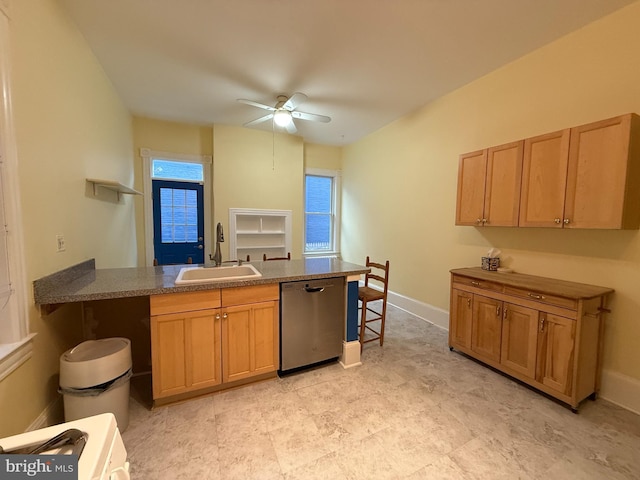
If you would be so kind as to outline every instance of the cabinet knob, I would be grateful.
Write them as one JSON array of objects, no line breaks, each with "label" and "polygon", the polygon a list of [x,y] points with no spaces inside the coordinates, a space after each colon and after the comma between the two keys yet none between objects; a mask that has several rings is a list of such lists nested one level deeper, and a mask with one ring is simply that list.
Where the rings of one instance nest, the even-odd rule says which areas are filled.
[{"label": "cabinet knob", "polygon": [[559,218],[554,218],[554,222],[557,224],[560,224],[561,223],[561,219]]},{"label": "cabinet knob", "polygon": [[481,218],[477,218],[476,220],[476,224],[480,225],[482,224],[482,220]]},{"label": "cabinet knob", "polygon": [[489,223],[488,219],[484,218],[482,220],[483,225],[486,224],[488,224]]},{"label": "cabinet knob", "polygon": [[567,225],[570,223],[570,219],[569,218],[565,218],[563,222],[566,226]]},{"label": "cabinet knob", "polygon": [[228,318],[228,314],[225,312],[222,317],[223,319],[227,319]]},{"label": "cabinet knob", "polygon": [[215,318],[216,320],[220,320],[221,317],[219,313],[217,314],[216,314]]},{"label": "cabinet knob", "polygon": [[470,285],[479,286],[480,286],[480,282],[474,281],[469,282],[472,284]]}]

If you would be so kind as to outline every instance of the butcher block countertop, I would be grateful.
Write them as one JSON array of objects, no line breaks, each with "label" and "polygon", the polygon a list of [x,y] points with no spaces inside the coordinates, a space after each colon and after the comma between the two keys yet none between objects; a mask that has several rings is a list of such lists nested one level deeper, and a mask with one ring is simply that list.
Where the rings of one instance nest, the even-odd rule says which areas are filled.
[{"label": "butcher block countertop", "polygon": [[195,267],[195,265],[181,265],[103,269],[96,269],[94,258],[61,271],[34,281],[34,300],[37,305],[49,305],[97,300],[144,296],[167,293],[173,293],[286,282],[292,281],[360,275],[370,271],[367,267],[342,261],[336,258],[323,257],[306,259],[259,262],[248,262],[261,272],[262,276],[245,280],[226,280],[203,284],[184,285],[176,286],[175,281],[182,267]]},{"label": "butcher block countertop", "polygon": [[451,274],[490,282],[494,282],[512,287],[531,290],[536,292],[549,294],[577,300],[593,298],[615,292],[611,288],[585,284],[518,273],[503,273],[484,270],[479,267],[471,267],[469,268],[461,268],[450,270]]}]

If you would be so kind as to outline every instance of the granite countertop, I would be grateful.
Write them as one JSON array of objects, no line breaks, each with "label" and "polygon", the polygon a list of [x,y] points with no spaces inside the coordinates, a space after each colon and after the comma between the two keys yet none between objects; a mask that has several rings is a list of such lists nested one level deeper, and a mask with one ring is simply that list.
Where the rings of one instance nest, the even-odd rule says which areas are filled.
[{"label": "granite countertop", "polygon": [[87,301],[141,296],[244,286],[323,278],[340,277],[363,274],[369,271],[368,267],[342,261],[335,258],[309,258],[300,260],[256,262],[248,262],[262,273],[262,277],[245,280],[223,281],[216,281],[212,283],[176,286],[174,282],[180,269],[188,265],[181,265],[103,269],[95,269],[95,260],[89,260],[61,271],[34,281],[34,300],[37,305],[47,305]]}]

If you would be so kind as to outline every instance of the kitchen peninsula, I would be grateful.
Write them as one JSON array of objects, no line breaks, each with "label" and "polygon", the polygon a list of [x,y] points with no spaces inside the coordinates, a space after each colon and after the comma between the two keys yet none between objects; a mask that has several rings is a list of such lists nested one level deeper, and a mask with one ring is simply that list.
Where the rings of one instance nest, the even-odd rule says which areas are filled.
[{"label": "kitchen peninsula", "polygon": [[[151,355],[154,402],[159,404],[274,376],[279,368],[279,297],[280,283],[341,277],[346,279],[345,329],[341,362],[345,367],[360,363],[360,347],[357,337],[357,293],[359,276],[369,270],[365,267],[329,257],[286,261],[250,262],[262,275],[245,279],[229,279],[186,285],[176,285],[175,281],[182,268],[195,266],[178,265],[132,268],[96,269],[94,259],[34,281],[34,299],[45,314],[64,304],[81,302],[86,306],[139,299],[145,302],[146,317],[150,319]],[[128,309],[122,309],[118,321],[127,323]],[[130,323],[141,323],[132,317]]]}]

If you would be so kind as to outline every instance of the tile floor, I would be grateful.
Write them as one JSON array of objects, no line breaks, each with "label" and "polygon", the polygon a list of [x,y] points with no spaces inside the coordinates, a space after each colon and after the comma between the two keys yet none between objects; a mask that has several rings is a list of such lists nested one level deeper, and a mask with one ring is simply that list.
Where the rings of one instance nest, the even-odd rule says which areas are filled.
[{"label": "tile floor", "polygon": [[447,332],[390,306],[384,348],[374,343],[365,346],[362,366],[346,370],[336,364],[175,405],[149,410],[139,395],[132,395],[130,425],[123,435],[131,466],[133,480],[185,479],[334,479],[547,479],[640,479],[640,417],[603,400],[585,401],[577,415],[561,405],[447,348]]}]

